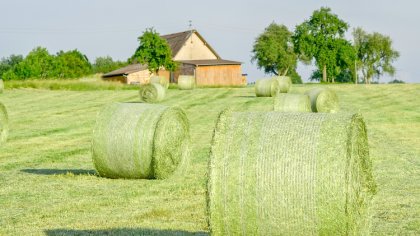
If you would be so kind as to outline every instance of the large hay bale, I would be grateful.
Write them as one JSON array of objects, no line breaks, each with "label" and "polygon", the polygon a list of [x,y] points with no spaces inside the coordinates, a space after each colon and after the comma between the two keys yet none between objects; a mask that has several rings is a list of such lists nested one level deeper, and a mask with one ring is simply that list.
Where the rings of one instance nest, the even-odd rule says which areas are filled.
[{"label": "large hay bale", "polygon": [[372,176],[365,124],[361,116],[356,114],[334,114],[267,112],[235,112],[223,111],[219,117],[212,143],[209,168],[208,199],[209,222],[212,235],[364,235],[367,223],[367,207],[376,187]]},{"label": "large hay bale", "polygon": [[274,76],[273,79],[276,79],[278,81],[279,85],[279,93],[288,93],[292,85],[292,81],[290,77],[286,76]]},{"label": "large hay bale", "polygon": [[4,92],[4,83],[2,79],[0,79],[0,94]]},{"label": "large hay bale", "polygon": [[9,130],[8,117],[7,111],[5,106],[1,103],[0,104],[0,144],[6,142],[8,135]]},{"label": "large hay bale", "polygon": [[274,111],[289,112],[311,112],[311,105],[309,97],[307,95],[297,94],[278,94],[274,99]]},{"label": "large hay bale", "polygon": [[336,113],[339,109],[339,101],[338,97],[335,92],[329,89],[325,88],[315,88],[305,92],[305,94],[309,96],[311,101],[311,107],[313,112]]},{"label": "large hay bale", "polygon": [[168,89],[169,85],[169,82],[165,77],[161,76],[152,76],[150,79],[150,83],[156,83],[161,85],[166,89]]},{"label": "large hay bale", "polygon": [[194,76],[184,75],[180,75],[178,78],[178,88],[181,90],[190,90],[195,88],[195,80]]},{"label": "large hay bale", "polygon": [[164,179],[169,177],[177,170],[181,169],[188,156],[189,134],[189,123],[185,114],[181,109],[168,107],[159,105],[136,103],[116,103],[106,107],[98,114],[92,142],[93,160],[96,169],[101,176],[112,178],[129,178]]},{"label": "large hay bale", "polygon": [[156,83],[149,83],[151,84],[146,84],[141,86],[140,89],[140,98],[142,101],[150,103],[154,103],[162,101],[165,97],[166,93],[166,89],[160,84]]},{"label": "large hay bale", "polygon": [[257,80],[255,86],[255,92],[257,97],[273,97],[277,95],[279,91],[278,89],[279,89],[278,81],[275,79],[259,79],[261,80]]}]

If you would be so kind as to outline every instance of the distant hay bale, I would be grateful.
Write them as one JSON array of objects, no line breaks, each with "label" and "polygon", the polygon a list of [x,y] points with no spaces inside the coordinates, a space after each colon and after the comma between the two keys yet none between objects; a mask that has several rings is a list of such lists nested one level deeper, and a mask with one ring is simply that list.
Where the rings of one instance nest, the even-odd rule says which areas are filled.
[{"label": "distant hay bale", "polygon": [[273,79],[276,79],[278,81],[279,85],[279,93],[288,93],[292,85],[292,82],[290,77],[286,76],[274,76]]},{"label": "distant hay bale", "polygon": [[169,177],[180,170],[188,157],[189,135],[189,123],[185,114],[181,109],[168,107],[160,105],[140,103],[116,103],[106,107],[98,114],[92,142],[93,160],[96,169],[101,176],[112,178],[132,178],[155,179],[164,179]]},{"label": "distant hay bale", "polygon": [[6,142],[8,135],[9,130],[8,117],[7,111],[5,106],[1,103],[0,104],[0,144]]},{"label": "distant hay bale", "polygon": [[195,85],[195,81],[194,76],[184,75],[180,75],[178,78],[178,88],[181,90],[189,90],[194,89]]},{"label": "distant hay bale", "polygon": [[367,225],[367,211],[370,200],[377,188],[372,176],[366,130],[364,120],[359,114],[299,113],[271,112],[235,112],[225,111],[220,114],[214,133],[210,155],[208,189],[208,209],[211,235],[364,235]]},{"label": "distant hay bale", "polygon": [[0,79],[0,94],[4,92],[4,83],[2,79]]},{"label": "distant hay bale", "polygon": [[150,79],[150,83],[155,83],[160,84],[166,89],[168,89],[169,85],[169,82],[165,77],[161,76],[152,76]]},{"label": "distant hay bale", "polygon": [[275,79],[259,79],[261,80],[257,80],[255,86],[255,92],[257,97],[273,97],[277,95],[279,90],[279,85],[277,80]]},{"label": "distant hay bale", "polygon": [[149,103],[155,103],[164,100],[166,94],[166,90],[161,84],[155,83],[149,83],[151,84],[146,84],[141,86],[140,89],[140,97],[142,101]]},{"label": "distant hay bale", "polygon": [[333,113],[338,112],[339,108],[339,101],[338,97],[335,92],[329,89],[325,88],[315,88],[305,92],[306,95],[308,95],[311,101],[311,107],[313,112]]},{"label": "distant hay bale", "polygon": [[307,95],[297,94],[278,94],[274,99],[274,111],[289,112],[311,112],[311,105],[309,97]]}]

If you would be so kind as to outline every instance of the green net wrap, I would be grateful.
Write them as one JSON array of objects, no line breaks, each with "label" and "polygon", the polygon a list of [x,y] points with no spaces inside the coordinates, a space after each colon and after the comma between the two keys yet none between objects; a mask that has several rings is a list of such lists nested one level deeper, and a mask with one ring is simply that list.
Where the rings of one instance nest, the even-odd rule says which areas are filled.
[{"label": "green net wrap", "polygon": [[376,187],[372,177],[365,123],[360,115],[352,114],[261,112],[237,112],[223,111],[220,116],[214,134],[211,150],[209,169],[208,199],[209,222],[212,235],[365,235],[367,231],[367,207]]},{"label": "green net wrap", "polygon": [[177,171],[183,169],[183,165],[188,157],[189,137],[189,122],[184,112],[180,109],[158,105],[139,103],[117,103],[105,107],[98,115],[92,141],[93,161],[96,169],[101,176],[112,178],[128,178],[163,179],[167,178]]}]

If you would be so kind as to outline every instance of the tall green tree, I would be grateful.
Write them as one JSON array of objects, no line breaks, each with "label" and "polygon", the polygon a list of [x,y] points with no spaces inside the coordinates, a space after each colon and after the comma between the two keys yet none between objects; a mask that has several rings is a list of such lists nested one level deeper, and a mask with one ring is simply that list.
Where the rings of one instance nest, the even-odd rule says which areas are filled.
[{"label": "tall green tree", "polygon": [[394,75],[395,71],[395,67],[391,64],[399,57],[399,52],[392,48],[392,41],[390,37],[381,34],[376,32],[370,34],[366,32],[361,28],[356,28],[353,32],[354,43],[354,47],[356,51],[357,57],[357,62],[358,68],[362,73],[365,83],[371,83],[372,78],[375,77],[379,79],[381,75],[385,74]]},{"label": "tall green tree", "polygon": [[253,54],[251,61],[253,62],[256,61],[258,69],[263,69],[265,73],[269,74],[280,75],[291,75],[296,70],[297,64],[297,57],[294,51],[292,42],[291,38],[292,34],[285,25],[279,25],[273,22],[258,36],[254,43],[252,52]]},{"label": "tall green tree", "polygon": [[161,38],[157,32],[152,28],[148,28],[138,39],[140,43],[132,58],[132,59],[137,61],[148,66],[149,71],[152,73],[158,74],[160,68],[165,68],[166,70],[173,71],[177,68],[177,64],[173,61],[171,56],[172,52],[170,47],[165,39]]},{"label": "tall green tree", "polygon": [[54,56],[50,54],[46,48],[41,47],[37,47],[31,51],[25,58],[22,62],[17,65],[15,73],[19,78],[27,79],[28,78],[39,78],[43,79],[53,77],[55,72],[55,67],[54,62],[55,64]]},{"label": "tall green tree", "polygon": [[319,10],[314,11],[309,20],[306,20],[301,24],[296,27],[292,40],[294,45],[295,52],[303,58],[307,60],[315,59],[315,61],[319,71],[322,71],[322,80],[326,82],[330,81],[334,82],[334,78],[340,73],[340,63],[343,63],[345,57],[342,52],[349,52],[348,45],[350,45],[344,37],[345,32],[348,30],[349,25],[338,17],[338,16],[332,13],[330,8],[323,7]]}]

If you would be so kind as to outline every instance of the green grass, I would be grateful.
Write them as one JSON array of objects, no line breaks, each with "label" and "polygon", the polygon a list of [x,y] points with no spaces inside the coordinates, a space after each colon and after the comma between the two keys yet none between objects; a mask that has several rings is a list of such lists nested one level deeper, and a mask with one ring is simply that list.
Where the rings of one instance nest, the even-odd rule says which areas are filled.
[{"label": "green grass", "polygon": [[[91,137],[97,112],[107,103],[119,101],[139,101],[138,90],[68,91],[61,91],[37,89],[10,89],[10,83],[6,82],[7,89],[0,99],[8,108],[11,129],[8,143],[0,148],[0,235],[91,235],[114,234],[177,235],[192,234],[205,235],[208,230],[206,218],[206,179],[209,147],[216,118],[220,110],[227,106],[244,110],[272,110],[272,98],[255,98],[254,87],[200,89],[180,91],[175,89],[169,90],[163,104],[180,106],[185,109],[191,123],[192,157],[184,178],[165,180],[113,180],[96,176],[91,159]],[[420,103],[420,85],[338,85],[329,87],[337,92],[342,110],[362,113],[367,123],[371,155],[375,178],[378,184],[378,193],[375,197],[372,208],[372,234],[377,235],[420,235]],[[299,85],[292,88],[291,93],[301,93],[316,85]]]}]

